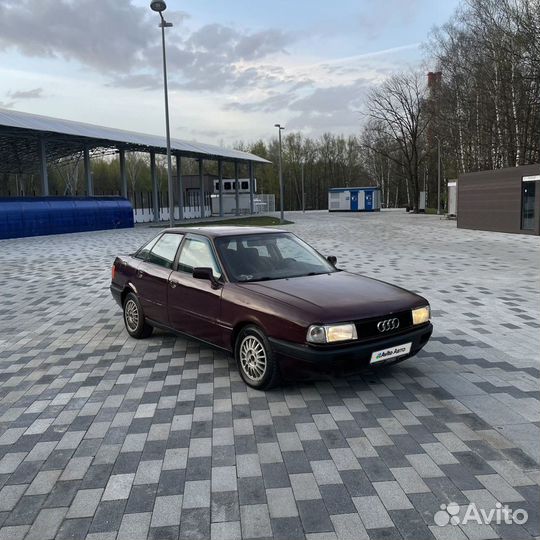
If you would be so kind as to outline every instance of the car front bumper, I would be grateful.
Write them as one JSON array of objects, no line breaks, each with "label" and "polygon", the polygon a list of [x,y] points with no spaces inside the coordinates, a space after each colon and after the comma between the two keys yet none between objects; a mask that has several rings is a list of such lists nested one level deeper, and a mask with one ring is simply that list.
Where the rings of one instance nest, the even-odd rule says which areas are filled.
[{"label": "car front bumper", "polygon": [[387,360],[378,362],[372,366],[386,365],[400,361],[415,355],[423,348],[428,341],[434,328],[430,322],[417,328],[384,338],[380,338],[359,343],[349,343],[336,346],[317,346],[305,345],[269,338],[273,352],[278,358],[282,366],[293,364],[304,364],[309,368],[321,368],[325,370],[352,371],[370,366],[370,360],[373,352],[408,343],[412,343],[410,352],[403,356],[391,358]]}]

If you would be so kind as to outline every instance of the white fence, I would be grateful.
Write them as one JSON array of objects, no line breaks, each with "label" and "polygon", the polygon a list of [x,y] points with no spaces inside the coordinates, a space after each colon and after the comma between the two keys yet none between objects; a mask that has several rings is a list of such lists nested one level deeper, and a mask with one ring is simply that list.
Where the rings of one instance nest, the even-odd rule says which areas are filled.
[{"label": "white fence", "polygon": [[[135,223],[141,223],[152,222],[154,219],[153,209],[143,208],[134,209],[134,219]],[[200,208],[190,207],[184,207],[184,219],[201,218],[201,213]],[[160,208],[160,221],[169,221],[169,208]],[[210,207],[205,207],[204,217],[211,217],[211,212]],[[175,220],[179,220],[179,210],[177,206],[174,212],[174,216]]]},{"label": "white fence", "polygon": [[[254,199],[254,214],[260,215],[275,212],[275,194],[255,194]],[[135,223],[145,223],[154,221],[154,217],[153,208],[134,208],[134,219]],[[201,218],[201,211],[199,206],[185,206],[183,209],[183,219],[190,219]],[[219,216],[218,203],[210,205],[206,205],[204,211],[204,217]],[[246,207],[246,203],[249,205],[249,196],[245,200],[241,198],[241,205],[239,209],[239,214],[242,215],[250,214],[250,208]],[[160,221],[169,221],[169,209],[166,207],[161,207],[160,212]],[[236,209],[226,206],[225,217],[230,217],[236,215]],[[176,206],[174,213],[175,220],[179,220],[179,210]]]}]

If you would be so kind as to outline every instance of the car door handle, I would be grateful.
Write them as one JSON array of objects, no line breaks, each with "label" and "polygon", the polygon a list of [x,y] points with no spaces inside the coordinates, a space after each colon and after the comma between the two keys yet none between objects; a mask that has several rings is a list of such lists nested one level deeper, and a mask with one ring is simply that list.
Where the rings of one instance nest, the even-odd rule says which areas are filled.
[{"label": "car door handle", "polygon": [[137,270],[136,275],[138,278],[142,278],[144,276],[144,272],[141,270]]},{"label": "car door handle", "polygon": [[170,283],[171,288],[175,288],[176,286],[180,284],[181,283],[175,280],[169,280],[169,285]]}]

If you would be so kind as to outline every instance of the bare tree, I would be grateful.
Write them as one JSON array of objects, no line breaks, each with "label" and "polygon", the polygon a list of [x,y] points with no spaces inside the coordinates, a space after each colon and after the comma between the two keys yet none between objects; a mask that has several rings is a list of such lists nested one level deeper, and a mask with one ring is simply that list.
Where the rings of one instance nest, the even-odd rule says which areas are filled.
[{"label": "bare tree", "polygon": [[451,21],[433,33],[428,46],[429,53],[435,58],[438,70],[443,71],[443,82],[438,103],[441,114],[437,121],[439,131],[444,133],[451,159],[450,165],[455,173],[477,170],[521,165],[540,161],[540,2],[536,0],[466,0]]},{"label": "bare tree", "polygon": [[126,155],[126,171],[128,178],[132,193],[135,193],[137,181],[140,174],[143,169],[147,164],[147,159],[146,154],[138,152],[131,152]]},{"label": "bare tree", "polygon": [[[423,81],[423,76],[416,71],[392,76],[379,87],[372,90],[368,99],[366,116],[371,119],[370,126],[372,130],[373,143],[364,141],[364,146],[371,151],[380,154],[397,165],[402,166],[407,179],[407,184],[412,196],[413,211],[418,211],[420,190],[419,170],[426,154],[425,145],[425,136],[429,121],[428,108],[426,104],[427,94],[426,85]],[[376,143],[384,140],[391,141],[391,145]]]}]

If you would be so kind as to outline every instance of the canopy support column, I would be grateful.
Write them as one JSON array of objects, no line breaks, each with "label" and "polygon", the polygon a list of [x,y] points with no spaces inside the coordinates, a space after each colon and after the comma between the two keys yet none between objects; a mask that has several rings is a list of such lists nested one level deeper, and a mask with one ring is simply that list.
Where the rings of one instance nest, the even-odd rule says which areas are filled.
[{"label": "canopy support column", "polygon": [[249,181],[250,189],[249,195],[250,199],[250,213],[254,215],[254,193],[255,189],[254,182],[255,184],[254,173],[254,165],[253,161],[249,161],[249,171],[250,183]]},{"label": "canopy support column", "polygon": [[91,169],[90,162],[90,155],[88,147],[85,147],[83,152],[84,160],[84,168],[87,190],[87,196],[93,196],[94,194]]},{"label": "canopy support column", "polygon": [[237,216],[240,215],[239,198],[239,165],[238,161],[234,161],[235,183],[235,213]]},{"label": "canopy support column", "polygon": [[122,197],[127,198],[128,196],[128,188],[127,181],[126,168],[125,149],[119,149],[119,165],[120,169],[121,187],[121,191]]},{"label": "canopy support column", "polygon": [[222,217],[224,216],[223,193],[223,163],[221,159],[219,159],[218,162],[218,171],[219,193],[219,216]]},{"label": "canopy support column", "polygon": [[204,187],[203,164],[203,160],[201,157],[199,160],[199,183],[200,215],[201,219],[205,217],[205,211],[204,213],[205,208],[204,193]]},{"label": "canopy support column", "polygon": [[47,162],[45,141],[41,136],[38,143],[39,159],[41,182],[42,192],[42,196],[49,196],[49,187],[47,166]]},{"label": "canopy support column", "polygon": [[160,206],[158,186],[157,180],[156,159],[155,152],[151,150],[150,155],[150,167],[152,187],[153,207],[153,222],[160,222]]},{"label": "canopy support column", "polygon": [[184,194],[182,174],[181,167],[181,157],[178,153],[176,156],[176,161],[177,181],[179,192],[178,204],[179,208],[179,220],[184,220]]}]

